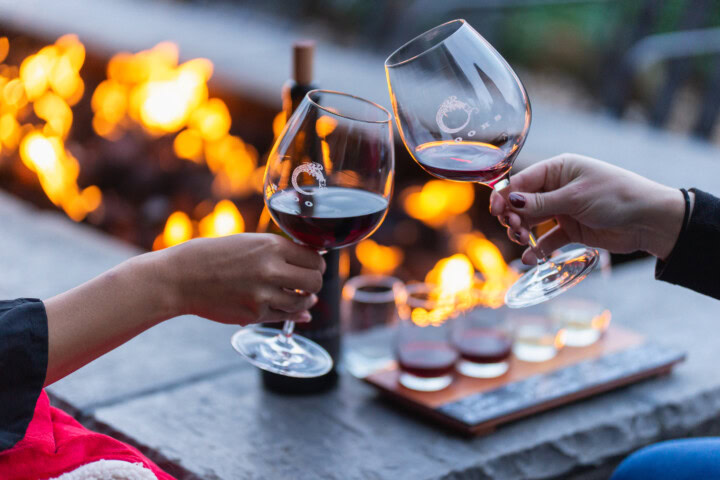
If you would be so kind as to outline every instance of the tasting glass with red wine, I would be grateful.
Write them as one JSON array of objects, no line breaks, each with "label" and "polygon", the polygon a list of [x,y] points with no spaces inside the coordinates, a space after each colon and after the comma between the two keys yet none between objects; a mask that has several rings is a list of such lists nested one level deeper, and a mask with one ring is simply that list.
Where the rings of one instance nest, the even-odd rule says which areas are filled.
[{"label": "tasting glass with red wine", "polygon": [[[481,183],[499,191],[509,186],[509,173],[517,156],[525,141],[531,123],[531,107],[525,88],[513,70],[495,49],[464,20],[454,20],[431,29],[402,46],[387,58],[385,66],[392,105],[400,134],[411,155],[421,167],[434,176],[449,180]],[[561,293],[584,279],[597,262],[597,251],[584,247],[548,259],[538,248],[531,233],[530,243],[538,258],[538,265],[525,274],[508,290],[505,300],[508,307],[519,308],[543,302]]]},{"label": "tasting glass with red wine", "polygon": [[[269,155],[264,180],[264,200],[272,218],[287,236],[296,242],[322,253],[354,244],[368,237],[379,227],[386,215],[393,188],[394,166],[391,114],[379,105],[355,96],[327,90],[311,90],[305,97],[288,121]],[[294,322],[286,321],[282,331],[261,327],[247,327],[238,331],[232,338],[233,347],[255,366],[279,374],[296,377],[316,377],[327,373],[332,367],[332,360],[328,353],[316,343],[299,335],[293,335]],[[296,290],[297,296],[306,294]]]},{"label": "tasting glass with red wine", "polygon": [[453,321],[451,335],[453,345],[459,353],[460,358],[456,366],[457,371],[466,376],[477,378],[494,378],[505,374],[509,367],[508,360],[511,355],[513,346],[512,333],[505,317],[507,309],[475,308],[460,313]]},{"label": "tasting glass with red wine", "polygon": [[417,283],[408,285],[396,291],[396,301],[399,320],[394,347],[396,359],[400,370],[399,383],[409,389],[419,391],[437,391],[447,387],[453,382],[453,372],[458,354],[450,342],[450,316],[453,312],[454,302],[446,302],[439,296],[437,286],[425,283]]}]

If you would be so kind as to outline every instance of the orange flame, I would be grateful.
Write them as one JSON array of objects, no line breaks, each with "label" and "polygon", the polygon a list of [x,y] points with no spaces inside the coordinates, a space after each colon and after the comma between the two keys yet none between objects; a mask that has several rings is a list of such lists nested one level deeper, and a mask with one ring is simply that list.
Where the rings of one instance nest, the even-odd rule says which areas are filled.
[{"label": "orange flame", "polygon": [[408,215],[436,228],[446,224],[452,218],[467,211],[472,205],[474,201],[474,189],[472,184],[461,182],[453,182],[442,180],[430,180],[422,188],[410,187],[401,194],[401,198],[404,197],[404,209]]},{"label": "orange flame", "polygon": [[221,200],[215,207],[213,211],[201,220],[199,225],[200,235],[203,237],[220,237],[244,232],[245,226],[243,218],[234,203],[228,200]]},{"label": "orange flame", "polygon": [[189,216],[185,213],[177,210],[168,217],[162,236],[162,242],[164,247],[171,247],[192,239],[193,234],[193,226]]},{"label": "orange flame", "polygon": [[[23,60],[19,68],[0,65],[0,146],[2,151],[9,154],[19,147],[19,156],[25,166],[37,175],[40,184],[48,198],[56,205],[62,208],[71,219],[80,221],[99,207],[102,201],[102,193],[98,187],[92,185],[82,190],[77,184],[79,169],[78,161],[65,147],[64,141],[72,128],[73,118],[71,107],[79,101],[84,91],[84,84],[79,74],[85,58],[85,48],[75,35],[66,35],[59,38],[54,44],[43,48]],[[4,36],[0,41],[0,61],[4,60],[9,49],[9,42]],[[30,110],[43,124],[25,123]]]},{"label": "orange flame", "polygon": [[368,239],[361,242],[355,248],[356,257],[363,267],[363,272],[374,274],[390,274],[403,262],[404,255],[401,249],[397,247],[391,247],[380,245],[373,241]]},{"label": "orange flame", "polygon": [[481,303],[492,308],[498,308],[504,304],[504,295],[508,288],[519,278],[519,274],[510,268],[504,260],[500,250],[479,232],[473,233],[461,236],[459,242],[461,249],[466,252],[476,269],[481,273],[483,280],[476,285],[480,298]]},{"label": "orange flame", "polygon": [[93,127],[98,134],[112,140],[117,139],[132,121],[140,125],[151,135],[177,134],[172,145],[178,157],[199,163],[205,162],[215,176],[213,191],[219,197],[248,194],[253,190],[252,179],[257,165],[258,155],[255,149],[229,133],[232,121],[228,107],[222,99],[209,97],[207,83],[212,75],[213,65],[209,60],[200,57],[178,65],[179,50],[175,43],[163,42],[150,49],[133,54],[121,53],[114,56],[108,64],[108,78],[98,86],[92,97]]}]

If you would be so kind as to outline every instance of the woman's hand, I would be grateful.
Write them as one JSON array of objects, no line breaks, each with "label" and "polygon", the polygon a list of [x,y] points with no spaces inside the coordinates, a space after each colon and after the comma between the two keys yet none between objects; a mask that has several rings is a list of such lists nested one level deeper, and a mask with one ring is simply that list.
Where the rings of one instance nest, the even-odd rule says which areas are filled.
[{"label": "woman's hand", "polygon": [[[300,246],[280,236],[271,234],[241,234],[227,237],[210,239],[195,239],[172,248],[155,253],[165,273],[167,284],[173,287],[177,314],[195,314],[218,322],[244,325],[260,322],[276,322],[287,320],[306,323],[311,318],[307,310],[318,300],[315,295],[321,288],[325,263],[321,256],[311,249]],[[307,293],[300,295],[296,289]]]},{"label": "woman's hand", "polygon": [[[621,168],[587,157],[573,154],[563,154],[533,165],[513,176],[509,188],[491,193],[490,212],[506,226],[510,240],[523,244],[528,244],[528,228],[552,218],[559,224],[537,240],[540,250],[547,254],[564,245],[575,242],[620,253],[642,250],[662,259],[668,258],[681,229],[685,206],[682,194],[679,190],[664,186]],[[533,264],[537,259],[530,248],[523,253],[523,262]]]},{"label": "woman's hand", "polygon": [[[325,263],[319,254],[276,235],[268,234],[241,234],[221,238],[193,240],[175,247],[134,257],[82,285],[44,301],[48,320],[48,364],[45,386],[52,383],[164,320],[183,314],[196,314],[218,322],[245,325],[251,323],[290,320],[306,322],[311,319],[307,311],[316,301],[315,293],[320,290]],[[295,288],[308,294],[297,294]]]}]

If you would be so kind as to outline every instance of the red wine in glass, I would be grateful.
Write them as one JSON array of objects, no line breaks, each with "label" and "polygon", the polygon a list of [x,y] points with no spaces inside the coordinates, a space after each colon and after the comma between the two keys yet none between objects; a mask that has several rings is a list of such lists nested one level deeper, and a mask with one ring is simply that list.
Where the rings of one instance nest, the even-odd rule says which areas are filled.
[{"label": "red wine in glass", "polygon": [[388,200],[380,195],[359,189],[340,187],[304,187],[302,193],[294,189],[286,189],[273,194],[268,201],[269,210],[276,223],[291,237],[301,243],[317,250],[327,250],[352,244],[365,238],[374,232],[381,223],[388,209]]},{"label": "red wine in glass", "polygon": [[455,181],[466,181],[483,183],[491,186],[506,175],[512,166],[515,154],[518,150],[515,142],[503,141],[499,147],[490,143],[474,142],[437,141],[422,144],[415,148],[414,154],[417,161],[425,170],[437,177]]},{"label": "red wine in glass", "polygon": [[455,340],[455,345],[462,358],[471,362],[485,364],[504,362],[511,355],[512,342],[508,335],[502,332],[496,330],[484,328],[476,328],[466,330],[462,333],[462,337]]},{"label": "red wine in glass", "polygon": [[418,377],[427,378],[435,378],[444,376],[449,374],[453,371],[454,365],[458,357],[457,352],[451,346],[444,342],[422,341],[404,343],[397,347],[396,358],[401,369],[405,372]]}]

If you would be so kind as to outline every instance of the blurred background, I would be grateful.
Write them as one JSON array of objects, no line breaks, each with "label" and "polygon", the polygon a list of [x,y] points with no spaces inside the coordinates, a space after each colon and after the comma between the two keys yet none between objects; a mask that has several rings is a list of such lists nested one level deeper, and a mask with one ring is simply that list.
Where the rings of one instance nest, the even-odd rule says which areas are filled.
[{"label": "blurred background", "polygon": [[[384,57],[408,40],[433,26],[455,18],[465,18],[503,54],[527,86],[534,109],[579,112],[616,119],[618,130],[633,122],[711,143],[720,143],[720,3],[709,0],[479,0],[473,1],[261,0],[63,0],[0,0],[0,188],[43,208],[60,210],[75,222],[83,222],[145,249],[161,249],[198,236],[215,236],[257,230],[262,210],[261,183],[266,155],[285,120],[281,112],[280,90],[291,73],[291,44],[304,37],[317,41],[315,83],[320,87],[350,92],[389,106],[383,68]],[[459,252],[479,272],[504,284],[515,278],[506,265],[522,251],[506,239],[502,228],[487,214],[489,188],[434,180],[424,173],[398,143],[396,189],[391,212],[377,234],[342,255],[344,276],[366,273],[394,274],[404,280],[421,279],[442,259]],[[557,132],[557,153],[564,151],[562,130]],[[540,160],[525,154],[525,163]]]}]

